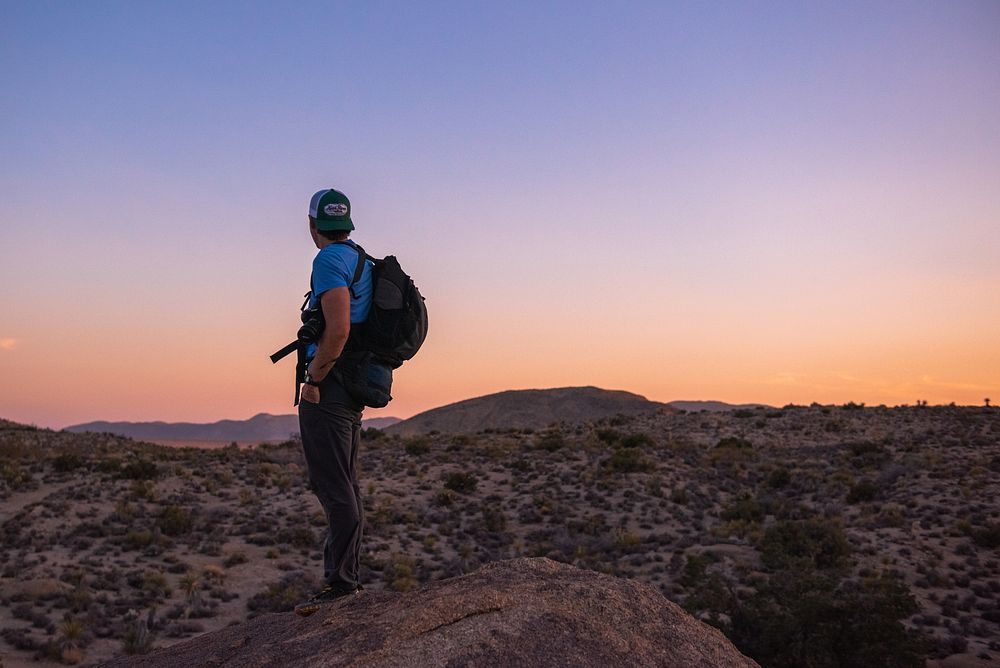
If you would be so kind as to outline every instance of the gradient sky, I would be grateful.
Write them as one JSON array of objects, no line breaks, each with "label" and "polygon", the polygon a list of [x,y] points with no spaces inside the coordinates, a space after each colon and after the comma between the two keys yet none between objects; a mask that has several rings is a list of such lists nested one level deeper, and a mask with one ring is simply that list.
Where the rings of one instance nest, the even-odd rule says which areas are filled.
[{"label": "gradient sky", "polygon": [[503,389],[587,385],[634,391],[658,400],[713,399],[740,402],[980,403],[1000,391],[1000,2],[485,3],[1,2],[0,7],[0,416],[55,427],[96,419],[203,421],[291,411],[291,360],[273,368],[266,356],[292,337],[314,250],[306,229],[307,200],[317,188],[338,187],[352,198],[357,239],[371,254],[398,254],[428,300],[431,333],[420,355],[397,372],[394,403],[379,413],[403,416],[452,401]]}]

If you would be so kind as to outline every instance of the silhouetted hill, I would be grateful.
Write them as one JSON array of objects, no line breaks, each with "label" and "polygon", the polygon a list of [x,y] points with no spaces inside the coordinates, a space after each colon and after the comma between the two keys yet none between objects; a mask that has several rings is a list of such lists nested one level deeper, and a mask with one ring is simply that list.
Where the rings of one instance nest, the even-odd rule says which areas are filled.
[{"label": "silhouetted hill", "polygon": [[409,435],[437,431],[449,433],[475,432],[485,429],[531,428],[539,429],[556,422],[577,423],[614,415],[644,413],[665,409],[670,410],[666,405],[626,391],[607,390],[589,386],[533,390],[512,390],[461,401],[424,412],[393,425],[384,431],[392,434]]},{"label": "silhouetted hill", "polygon": [[759,665],[741,654],[720,631],[693,618],[649,585],[579,569],[544,558],[522,558],[487,564],[474,573],[436,582],[410,593],[368,592],[336,602],[303,621],[292,613],[268,614],[144,656],[117,658],[104,665],[161,668],[205,666],[293,666],[297,668],[328,666],[562,666],[605,668],[609,666],[648,666],[750,668]]},{"label": "silhouetted hill", "polygon": [[0,418],[0,430],[34,430],[38,428],[31,425],[26,425],[2,418]]},{"label": "silhouetted hill", "polygon": [[[299,435],[298,417],[294,414],[276,415],[261,413],[247,420],[223,420],[212,423],[171,423],[159,421],[151,422],[113,422],[99,421],[65,427],[65,431],[77,433],[84,432],[111,433],[136,439],[151,441],[163,440],[178,441],[234,441],[248,443],[271,441],[282,441]],[[384,417],[365,420],[362,426],[380,428],[397,422],[398,418]]]}]

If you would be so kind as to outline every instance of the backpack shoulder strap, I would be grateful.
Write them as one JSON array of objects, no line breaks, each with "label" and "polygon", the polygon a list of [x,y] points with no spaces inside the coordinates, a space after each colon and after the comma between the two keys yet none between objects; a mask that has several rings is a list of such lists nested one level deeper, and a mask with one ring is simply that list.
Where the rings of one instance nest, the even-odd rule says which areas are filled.
[{"label": "backpack shoulder strap", "polygon": [[360,245],[346,241],[340,241],[335,243],[347,246],[354,249],[358,254],[358,258],[353,277],[348,287],[352,298],[358,299],[353,286],[360,280],[364,269],[365,261],[368,256],[364,250]]}]

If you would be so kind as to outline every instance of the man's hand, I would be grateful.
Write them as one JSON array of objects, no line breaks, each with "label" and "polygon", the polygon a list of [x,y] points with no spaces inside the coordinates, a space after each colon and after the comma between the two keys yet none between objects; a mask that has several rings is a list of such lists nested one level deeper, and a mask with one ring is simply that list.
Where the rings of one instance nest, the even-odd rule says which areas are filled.
[{"label": "man's hand", "polygon": [[301,400],[316,404],[320,404],[320,392],[319,387],[303,383],[301,391]]}]

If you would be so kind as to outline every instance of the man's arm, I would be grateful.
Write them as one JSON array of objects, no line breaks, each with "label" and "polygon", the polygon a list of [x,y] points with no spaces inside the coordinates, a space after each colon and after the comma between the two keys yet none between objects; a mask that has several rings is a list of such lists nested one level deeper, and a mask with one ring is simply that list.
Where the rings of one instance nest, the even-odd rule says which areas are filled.
[{"label": "man's arm", "polygon": [[325,328],[317,344],[316,354],[309,367],[309,375],[315,381],[320,381],[325,378],[342,352],[350,332],[350,295],[347,287],[337,287],[325,291],[320,298],[320,304],[326,323]]}]

